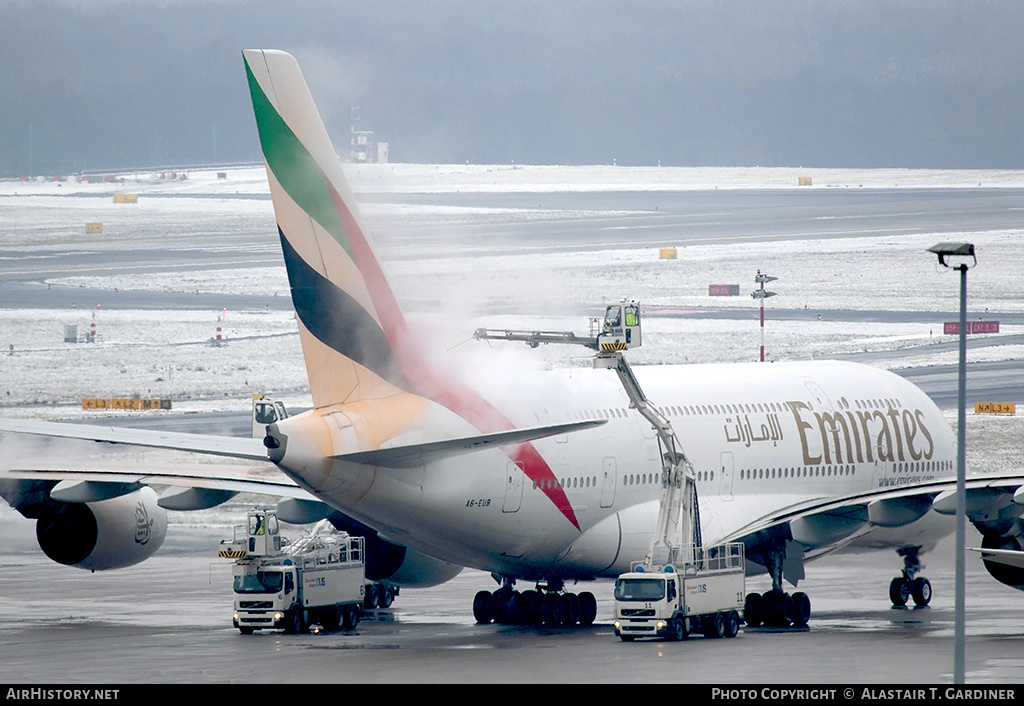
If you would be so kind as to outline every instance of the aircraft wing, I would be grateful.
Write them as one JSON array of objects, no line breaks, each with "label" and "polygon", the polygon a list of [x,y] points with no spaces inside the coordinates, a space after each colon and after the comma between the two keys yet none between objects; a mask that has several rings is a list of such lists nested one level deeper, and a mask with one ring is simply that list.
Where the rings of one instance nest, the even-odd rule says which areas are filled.
[{"label": "aircraft wing", "polygon": [[156,485],[226,491],[233,493],[244,492],[306,500],[316,500],[313,496],[298,486],[269,462],[257,465],[241,465],[201,463],[193,464],[166,464],[158,468],[148,464],[144,470],[128,468],[95,468],[87,466],[79,468],[65,465],[61,467],[21,467],[0,469],[0,479],[6,478],[18,480],[53,481],[65,483],[79,483],[106,484],[136,487],[144,485]]},{"label": "aircraft wing", "polygon": [[[739,497],[734,512],[742,516],[759,518],[744,524],[728,523],[734,529],[728,532],[723,541],[742,541],[748,546],[748,554],[757,554],[757,548],[774,540],[796,541],[809,556],[820,555],[854,542],[874,529],[905,526],[921,518],[931,510],[946,515],[956,515],[955,477],[896,486],[836,497],[785,496],[767,513],[746,506]],[[967,517],[973,522],[992,522],[1004,517],[1012,518],[1020,514],[1024,505],[1024,475],[1017,473],[974,475],[967,478]],[[802,566],[797,566],[787,580],[802,578]],[[765,498],[758,499],[762,506]]]},{"label": "aircraft wing", "polygon": [[[310,500],[314,498],[279,471],[269,460],[262,440],[257,439],[39,421],[0,420],[0,431],[188,452],[262,462],[256,465],[198,464],[176,464],[164,470],[149,466],[144,470],[64,466],[24,467],[0,470],[0,478],[117,485],[109,491],[117,494],[142,485],[161,485],[218,491],[249,492]],[[345,454],[333,457],[347,462],[396,468],[406,468],[488,448],[506,446],[546,437],[600,426],[608,420],[602,419],[512,430],[463,438],[398,445],[388,448]],[[96,495],[104,492],[95,486],[89,491]]]},{"label": "aircraft wing", "polygon": [[104,426],[54,422],[4,419],[0,421],[0,432],[8,432],[101,442],[191,452],[242,459],[263,461],[267,460],[267,452],[260,439],[221,436]]}]

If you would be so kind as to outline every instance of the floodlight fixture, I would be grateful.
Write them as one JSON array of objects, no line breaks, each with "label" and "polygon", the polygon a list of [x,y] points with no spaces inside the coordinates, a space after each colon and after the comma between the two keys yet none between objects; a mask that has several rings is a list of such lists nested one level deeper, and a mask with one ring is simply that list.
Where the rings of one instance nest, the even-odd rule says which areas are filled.
[{"label": "floodlight fixture", "polygon": [[973,243],[942,242],[928,249],[928,251],[936,254],[940,265],[946,267],[958,269],[962,266],[966,268],[967,264],[964,260],[960,265],[951,265],[948,259],[953,257],[960,258],[969,258],[973,261],[970,266],[975,266],[977,262]]}]

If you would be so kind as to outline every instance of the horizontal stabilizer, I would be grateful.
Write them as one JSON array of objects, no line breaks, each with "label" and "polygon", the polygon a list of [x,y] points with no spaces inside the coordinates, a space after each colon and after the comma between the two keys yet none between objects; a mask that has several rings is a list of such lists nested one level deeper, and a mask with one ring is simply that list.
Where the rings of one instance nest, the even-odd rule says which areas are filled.
[{"label": "horizontal stabilizer", "polygon": [[39,421],[11,420],[0,420],[0,432],[18,433],[147,447],[190,452],[250,460],[267,460],[267,454],[261,440],[250,438],[220,436],[90,425]]},{"label": "horizontal stabilizer", "polygon": [[339,455],[331,457],[346,462],[395,468],[409,468],[489,448],[514,445],[538,439],[597,427],[608,421],[604,419],[598,419],[554,425],[513,430],[462,438]]}]

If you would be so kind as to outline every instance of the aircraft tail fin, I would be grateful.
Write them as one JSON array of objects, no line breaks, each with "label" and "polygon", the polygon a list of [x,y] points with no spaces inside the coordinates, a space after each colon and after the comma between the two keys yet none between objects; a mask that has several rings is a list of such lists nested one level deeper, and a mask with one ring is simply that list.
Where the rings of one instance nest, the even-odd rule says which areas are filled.
[{"label": "aircraft tail fin", "polygon": [[[471,423],[484,436],[471,438],[472,445],[516,437],[501,435],[517,426],[489,402],[430,361],[412,335],[375,255],[340,165],[296,60],[281,51],[245,50],[243,55],[295,309],[299,320],[299,332],[315,408],[395,397],[404,392],[441,405]],[[550,467],[528,439],[505,449],[509,459],[537,484],[574,527],[581,528],[574,511]],[[415,450],[424,459],[450,451],[431,446]]]},{"label": "aircraft tail fin", "polygon": [[245,50],[243,56],[295,309],[298,317],[300,337],[314,404],[318,408],[337,404],[384,397],[409,389],[396,356],[396,347],[407,345],[407,324],[377,260],[337,157],[296,60],[282,51]]}]

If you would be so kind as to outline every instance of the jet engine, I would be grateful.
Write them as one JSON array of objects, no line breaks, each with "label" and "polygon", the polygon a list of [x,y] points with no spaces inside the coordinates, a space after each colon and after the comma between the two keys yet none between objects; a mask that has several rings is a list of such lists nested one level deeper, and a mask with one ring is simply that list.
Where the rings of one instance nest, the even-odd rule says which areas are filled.
[{"label": "jet engine", "polygon": [[352,535],[364,536],[366,557],[366,578],[372,581],[383,581],[405,587],[428,587],[440,584],[448,581],[461,572],[463,567],[436,559],[420,552],[384,539],[372,528],[339,512],[335,512],[328,518],[335,527]]},{"label": "jet engine", "polygon": [[[1024,590],[1024,569],[985,559],[984,564],[990,575],[998,581],[1019,590]],[[982,536],[982,548],[989,549],[1000,549],[1020,551],[1022,547],[1019,537],[1009,536]]]},{"label": "jet engine", "polygon": [[157,505],[157,494],[148,486],[118,497],[88,503],[71,503],[49,500],[37,516],[36,533],[40,547],[47,556],[58,563],[93,571],[127,567],[141,562],[153,555],[162,544],[166,535],[167,523],[166,511]]}]

